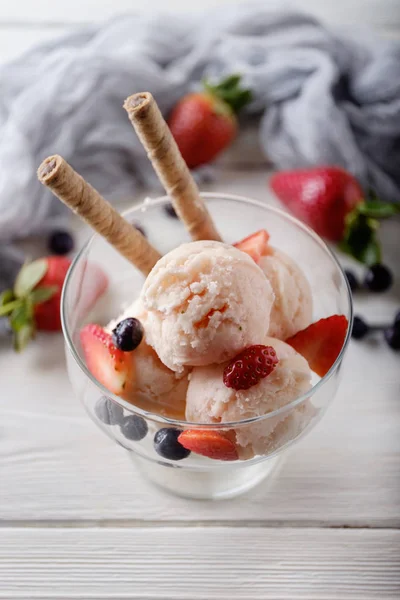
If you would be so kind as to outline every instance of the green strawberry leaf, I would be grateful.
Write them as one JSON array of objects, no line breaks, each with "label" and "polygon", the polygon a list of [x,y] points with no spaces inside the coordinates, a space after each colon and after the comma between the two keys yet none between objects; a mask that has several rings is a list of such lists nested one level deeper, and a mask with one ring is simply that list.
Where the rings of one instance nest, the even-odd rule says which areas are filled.
[{"label": "green strawberry leaf", "polygon": [[21,298],[30,293],[43,277],[47,270],[47,263],[45,259],[39,259],[31,263],[25,264],[20,271],[16,279],[14,286],[14,293],[17,298]]},{"label": "green strawberry leaf", "polygon": [[11,302],[15,299],[14,292],[10,289],[6,290],[4,290],[0,295],[0,307],[2,307]]},{"label": "green strawberry leaf", "polygon": [[35,289],[30,293],[30,299],[33,305],[37,305],[46,301],[53,297],[58,290],[57,286],[42,286]]},{"label": "green strawberry leaf", "polygon": [[346,228],[345,235],[339,247],[342,251],[350,255],[363,264],[370,265],[381,262],[381,250],[377,235],[377,230],[379,226],[379,222],[355,211],[346,217]]},{"label": "green strawberry leaf", "polygon": [[2,305],[2,307],[0,304],[0,317],[3,316],[8,315],[14,311],[22,302],[22,300],[18,299],[12,301]]},{"label": "green strawberry leaf", "polygon": [[34,305],[31,297],[29,294],[27,297],[14,300],[1,307],[0,308],[0,315],[5,314],[9,314],[9,322],[14,334],[14,349],[19,352],[23,350],[31,338],[34,338],[35,327],[33,311]]},{"label": "green strawberry leaf", "polygon": [[238,74],[234,74],[227,77],[214,87],[215,89],[222,90],[228,90],[236,88],[240,82],[242,76]]},{"label": "green strawberry leaf", "polygon": [[208,93],[229,106],[234,113],[238,112],[252,100],[252,95],[251,90],[240,87],[241,75],[237,74],[230,75],[218,84],[214,85],[203,79],[203,86]]},{"label": "green strawberry leaf", "polygon": [[10,318],[10,322],[12,329],[16,332],[20,331],[23,327],[32,323],[32,312],[28,303],[26,302],[21,302],[12,312]]},{"label": "green strawberry leaf", "polygon": [[15,331],[14,340],[14,348],[17,352],[21,352],[25,348],[29,342],[34,336],[34,330],[33,326],[29,324],[26,324],[20,328],[16,333]]},{"label": "green strawberry leaf", "polygon": [[390,217],[395,215],[400,212],[400,208],[395,204],[383,203],[378,200],[371,200],[360,203],[357,207],[358,212],[363,215],[375,219],[382,219]]}]

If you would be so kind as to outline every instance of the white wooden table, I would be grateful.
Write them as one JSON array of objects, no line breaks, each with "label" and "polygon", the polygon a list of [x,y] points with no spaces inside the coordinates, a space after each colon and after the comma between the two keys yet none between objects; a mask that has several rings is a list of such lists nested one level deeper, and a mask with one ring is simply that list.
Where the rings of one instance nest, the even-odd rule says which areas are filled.
[{"label": "white wooden table", "polygon": [[[215,502],[184,501],[163,493],[141,480],[124,451],[96,429],[74,397],[65,370],[62,339],[59,335],[43,336],[20,357],[4,349],[0,353],[2,385],[0,435],[1,476],[0,515],[0,598],[112,598],[205,600],[334,599],[381,600],[400,596],[400,505],[399,482],[400,452],[400,356],[376,341],[351,344],[345,364],[343,380],[336,400],[315,430],[289,452],[273,485],[264,484],[240,499]],[[375,321],[392,314],[399,305],[400,272],[393,240],[400,223],[388,223],[385,229],[385,255],[392,267],[397,267],[397,288],[390,294],[357,301],[358,309]],[[213,189],[240,192],[273,203],[266,188],[266,169],[241,172],[224,169]]]},{"label": "white wooden table", "polygon": [[[345,363],[342,386],[328,413],[312,433],[290,451],[272,485],[263,484],[242,498],[214,503],[182,500],[163,493],[141,480],[124,451],[108,439],[90,421],[73,395],[66,373],[61,335],[41,336],[21,357],[0,346],[1,401],[0,405],[0,599],[55,599],[218,600],[380,600],[400,598],[400,435],[400,356],[375,339],[362,343],[352,342]],[[11,2],[0,9],[0,49],[3,59],[13,57],[18,49],[63,28],[74,10],[60,18],[51,13],[54,3],[39,2],[42,14],[26,1],[18,4],[27,7],[26,22]],[[396,286],[389,295],[357,298],[356,309],[377,322],[387,317],[400,307],[400,268],[396,243],[400,222],[389,222],[384,226],[385,258],[396,273]],[[231,168],[228,159],[212,189],[241,193],[274,203],[266,187],[266,167]],[[54,24],[43,29],[37,16]],[[85,17],[89,2],[80,2]],[[76,224],[80,240],[86,234]],[[103,10],[107,3],[97,2]]]}]

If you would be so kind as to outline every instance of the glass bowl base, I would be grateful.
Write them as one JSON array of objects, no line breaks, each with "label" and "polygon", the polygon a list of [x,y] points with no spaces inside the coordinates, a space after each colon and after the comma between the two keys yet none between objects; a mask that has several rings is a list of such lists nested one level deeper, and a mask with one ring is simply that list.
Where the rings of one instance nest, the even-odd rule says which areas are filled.
[{"label": "glass bowl base", "polygon": [[136,466],[145,479],[174,495],[190,499],[213,500],[231,498],[241,495],[256,486],[268,477],[272,476],[278,464],[281,460],[281,454],[249,466],[244,463],[210,470],[205,470],[182,468],[169,468],[149,461],[130,451],[129,455]]}]

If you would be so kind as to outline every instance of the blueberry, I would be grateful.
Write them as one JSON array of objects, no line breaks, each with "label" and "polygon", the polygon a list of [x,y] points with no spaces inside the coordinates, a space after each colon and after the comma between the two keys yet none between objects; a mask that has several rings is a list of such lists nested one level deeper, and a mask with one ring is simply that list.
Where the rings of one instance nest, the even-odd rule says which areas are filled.
[{"label": "blueberry", "polygon": [[65,255],[72,251],[74,246],[74,242],[73,238],[69,232],[61,230],[55,230],[50,236],[48,242],[48,247],[50,251],[54,254],[59,255]]},{"label": "blueberry", "polygon": [[359,283],[357,278],[355,274],[351,271],[349,270],[344,270],[350,288],[352,292],[356,291],[359,287]]},{"label": "blueberry", "polygon": [[154,441],[154,446],[157,453],[163,457],[172,460],[181,460],[189,456],[191,452],[183,447],[179,442],[178,438],[182,431],[174,428],[162,428],[155,434]]},{"label": "blueberry", "polygon": [[363,338],[367,335],[370,330],[369,326],[362,318],[358,316],[354,316],[352,332],[351,334],[353,338],[359,340]]},{"label": "blueberry", "polygon": [[123,419],[123,409],[118,405],[107,397],[103,396],[97,402],[95,406],[94,412],[101,422],[107,425],[115,425],[120,423]]},{"label": "blueberry", "polygon": [[137,223],[133,223],[133,226],[145,237],[147,237],[147,235],[144,229],[141,225]]},{"label": "blueberry", "polygon": [[385,291],[391,287],[393,281],[393,277],[391,271],[385,266],[381,264],[375,264],[370,267],[367,271],[364,281],[365,286],[370,290],[376,292],[381,292]]},{"label": "blueberry", "polygon": [[139,441],[143,439],[147,434],[148,430],[148,426],[145,420],[141,417],[137,415],[129,415],[124,419],[120,425],[121,432],[127,439],[135,441]]},{"label": "blueberry", "polygon": [[167,215],[173,218],[178,218],[178,216],[171,202],[170,204],[165,205],[164,209]]},{"label": "blueberry", "polygon": [[112,340],[115,346],[120,350],[124,352],[130,352],[137,348],[143,339],[144,331],[142,324],[137,318],[127,318],[118,323],[112,332]]},{"label": "blueberry", "polygon": [[384,336],[387,343],[392,349],[396,350],[400,350],[400,329],[399,329],[395,327],[389,327],[384,330]]}]

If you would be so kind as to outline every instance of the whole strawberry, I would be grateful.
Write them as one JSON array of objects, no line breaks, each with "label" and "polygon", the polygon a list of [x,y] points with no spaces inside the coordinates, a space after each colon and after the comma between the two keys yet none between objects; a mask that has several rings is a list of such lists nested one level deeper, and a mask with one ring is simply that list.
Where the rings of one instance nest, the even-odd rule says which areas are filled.
[{"label": "whole strawberry", "polygon": [[60,256],[50,256],[45,259],[46,267],[46,271],[44,275],[37,285],[35,289],[53,289],[54,293],[46,300],[37,303],[34,308],[34,319],[36,326],[39,330],[54,331],[61,330],[61,320],[60,311],[61,293],[66,274],[71,263],[70,259]]},{"label": "whole strawberry", "polygon": [[[0,295],[0,317],[8,317],[10,328],[14,335],[14,346],[17,351],[21,351],[35,335],[36,329],[47,331],[61,331],[61,323],[60,306],[62,289],[66,275],[71,264],[71,260],[63,256],[49,256],[25,264],[17,275],[13,289],[4,290]],[[85,267],[85,276],[82,284],[81,295],[76,300],[75,311],[78,316],[82,316],[86,314],[108,287],[108,278],[99,266],[86,262]]]},{"label": "whole strawberry", "polygon": [[379,263],[381,259],[380,247],[376,234],[378,223],[376,219],[387,217],[397,213],[396,205],[382,203],[375,198],[371,200],[365,200],[363,190],[354,176],[343,169],[335,166],[323,166],[314,168],[278,172],[271,177],[270,186],[281,201],[292,213],[322,236],[331,241],[340,243],[341,249],[367,265]]},{"label": "whole strawberry", "polygon": [[270,185],[280,200],[299,218],[306,223],[320,235],[332,241],[341,241],[345,231],[345,221],[347,214],[353,210],[357,204],[363,201],[363,192],[357,180],[350,174],[341,168],[328,166],[310,169],[280,172],[273,175],[270,181]]},{"label": "whole strawberry", "polygon": [[237,124],[236,113],[251,100],[251,92],[240,87],[240,75],[232,75],[217,85],[204,84],[204,92],[187,94],[175,106],[168,120],[169,126],[181,153],[189,168],[194,168],[211,161],[232,142],[237,132]]},{"label": "whole strawberry", "polygon": [[0,316],[7,315],[14,335],[14,346],[17,351],[21,351],[34,336],[36,329],[55,331],[61,329],[60,306],[61,292],[63,283],[71,262],[68,258],[59,256],[50,256],[24,265],[17,276],[13,289],[4,291],[0,297]]}]

